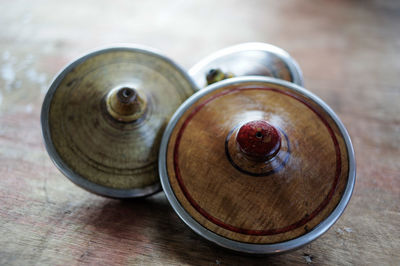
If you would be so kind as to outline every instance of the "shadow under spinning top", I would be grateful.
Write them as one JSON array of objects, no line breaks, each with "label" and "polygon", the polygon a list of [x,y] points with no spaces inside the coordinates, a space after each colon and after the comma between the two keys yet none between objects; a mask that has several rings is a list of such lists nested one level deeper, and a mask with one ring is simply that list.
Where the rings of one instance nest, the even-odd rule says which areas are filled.
[{"label": "shadow under spinning top", "polygon": [[194,93],[195,85],[183,70],[169,59],[147,48],[129,47],[114,47],[93,52],[78,59],[66,67],[53,81],[43,103],[41,118],[43,134],[48,153],[60,171],[76,184],[92,192],[105,196],[120,198],[139,197],[149,195],[160,190],[157,162],[160,142],[163,131],[171,116],[184,100]]}]

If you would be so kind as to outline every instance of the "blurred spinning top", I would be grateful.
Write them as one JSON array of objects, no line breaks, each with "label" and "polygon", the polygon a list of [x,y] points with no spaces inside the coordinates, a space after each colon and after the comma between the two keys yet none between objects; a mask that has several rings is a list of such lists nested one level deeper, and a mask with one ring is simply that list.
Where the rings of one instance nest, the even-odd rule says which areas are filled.
[{"label": "blurred spinning top", "polygon": [[147,48],[133,47],[114,47],[89,53],[70,64],[57,76],[51,85],[43,103],[41,118],[43,134],[48,153],[60,171],[76,184],[92,192],[109,197],[124,198],[145,196],[161,190],[157,169],[158,152],[162,133],[171,116],[181,103],[194,92],[195,85],[183,70],[169,59]]},{"label": "blurred spinning top", "polygon": [[261,76],[272,77],[284,80],[303,86],[303,81],[302,72],[296,61],[285,51],[278,47],[265,43],[253,42],[255,43],[244,43],[228,47],[220,50],[206,57],[196,64],[189,70],[189,74],[193,79],[199,88],[203,88],[209,85],[222,80],[234,77],[245,76]]}]

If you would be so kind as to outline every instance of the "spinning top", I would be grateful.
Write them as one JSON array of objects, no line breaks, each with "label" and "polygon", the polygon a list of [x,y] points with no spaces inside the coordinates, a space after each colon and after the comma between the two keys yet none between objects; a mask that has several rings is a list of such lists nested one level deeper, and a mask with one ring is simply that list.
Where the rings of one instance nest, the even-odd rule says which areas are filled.
[{"label": "spinning top", "polygon": [[182,220],[197,233],[216,244],[237,251],[259,254],[279,253],[305,245],[325,232],[339,217],[350,199],[355,180],[355,165],[353,148],[348,133],[335,113],[320,99],[310,92],[295,84],[273,78],[251,76],[228,79],[209,86],[186,100],[176,112],[166,128],[160,148],[159,165],[162,186],[172,206]]},{"label": "spinning top", "polygon": [[208,56],[195,65],[189,70],[189,74],[193,79],[199,88],[203,88],[213,83],[229,78],[241,76],[248,76],[252,75],[273,77],[285,80],[303,86],[303,79],[301,69],[293,58],[285,51],[275,46],[264,43],[244,43],[220,50]]},{"label": "spinning top", "polygon": [[168,58],[148,49],[131,47],[115,47],[90,53],[68,65],[53,81],[43,103],[41,118],[43,134],[47,150],[57,167],[74,183],[92,192],[105,196],[121,198],[146,196],[160,190],[157,163],[160,142],[163,131],[171,116],[183,101],[193,93],[195,85],[183,70]]}]

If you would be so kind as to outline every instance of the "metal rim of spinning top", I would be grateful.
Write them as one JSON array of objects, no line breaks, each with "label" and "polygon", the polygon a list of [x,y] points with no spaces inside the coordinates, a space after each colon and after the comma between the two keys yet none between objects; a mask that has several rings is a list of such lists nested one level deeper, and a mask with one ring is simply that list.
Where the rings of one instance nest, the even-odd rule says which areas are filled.
[{"label": "metal rim of spinning top", "polygon": [[350,138],[343,124],[331,108],[317,96],[298,85],[274,78],[250,76],[229,79],[211,85],[188,98],[175,113],[165,130],[160,149],[159,166],[162,187],[171,205],[180,218],[194,231],[208,240],[231,250],[252,254],[277,254],[298,248],[316,239],[328,230],[342,214],[350,199],[354,186],[356,173],[354,152]]},{"label": "metal rim of spinning top", "polygon": [[288,81],[304,87],[302,72],[297,62],[292,58],[288,52],[280,48],[270,44],[258,42],[251,42],[249,43],[244,43],[228,47],[217,51],[206,57],[192,67],[188,72],[200,89],[218,81],[236,76],[265,76],[274,77]]},{"label": "metal rim of spinning top", "polygon": [[185,71],[173,61],[151,48],[135,45],[119,45],[90,52],[67,65],[54,79],[46,95],[42,106],[41,117],[42,130],[45,146],[52,160],[59,170],[75,184],[91,192],[104,196],[116,198],[128,198],[148,196],[161,190],[157,168],[158,150],[163,130],[172,114],[186,98],[193,94],[195,85]]}]

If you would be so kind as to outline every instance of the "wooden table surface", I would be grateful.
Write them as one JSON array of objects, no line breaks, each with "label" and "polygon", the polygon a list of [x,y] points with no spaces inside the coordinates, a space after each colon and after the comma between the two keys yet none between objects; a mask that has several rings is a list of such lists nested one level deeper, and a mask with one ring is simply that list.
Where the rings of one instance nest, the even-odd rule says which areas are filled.
[{"label": "wooden table surface", "polygon": [[[200,264],[214,264],[235,265],[264,264],[373,265],[400,265],[400,9],[400,3],[396,1],[347,1],[343,0],[297,1],[238,1],[104,1],[13,1],[1,0],[0,6],[0,265],[141,264]],[[145,44],[159,49],[187,69],[208,54],[226,46],[249,41],[260,41],[274,44],[290,52],[300,65],[304,73],[306,88],[318,95],[336,111],[346,126],[353,140],[357,163],[357,179],[353,196],[343,216],[326,234],[303,248],[283,255],[267,257],[251,257],[233,253],[215,246],[194,233],[178,218],[162,193],[145,199],[124,201],[109,199],[90,194],[74,185],[56,169],[45,150],[42,140],[39,118],[41,105],[49,84],[58,71],[71,60],[95,48],[120,42]]]}]

